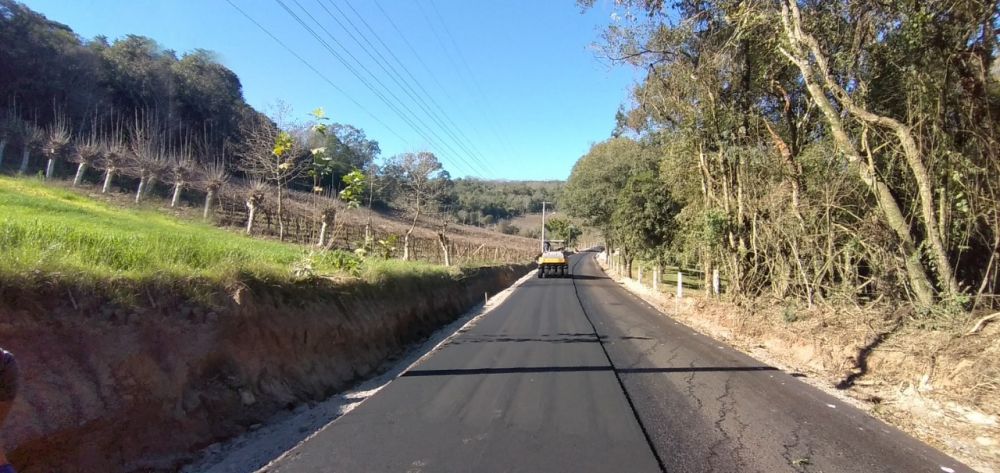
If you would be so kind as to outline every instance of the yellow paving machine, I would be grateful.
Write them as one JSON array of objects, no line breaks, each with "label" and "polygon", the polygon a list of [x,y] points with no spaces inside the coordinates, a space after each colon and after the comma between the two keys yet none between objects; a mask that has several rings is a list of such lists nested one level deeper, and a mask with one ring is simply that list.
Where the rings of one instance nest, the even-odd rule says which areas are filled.
[{"label": "yellow paving machine", "polygon": [[545,240],[543,244],[543,251],[538,260],[538,278],[569,277],[570,273],[563,240]]}]

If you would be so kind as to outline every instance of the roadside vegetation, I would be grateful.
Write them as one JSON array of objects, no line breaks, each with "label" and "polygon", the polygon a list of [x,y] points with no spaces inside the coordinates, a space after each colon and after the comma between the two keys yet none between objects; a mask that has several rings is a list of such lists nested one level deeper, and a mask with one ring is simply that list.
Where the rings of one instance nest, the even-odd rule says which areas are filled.
[{"label": "roadside vegetation", "polygon": [[996,2],[887,4],[872,2],[635,2],[624,2],[604,37],[602,54],[615,63],[634,67],[647,73],[618,113],[615,137],[596,145],[576,165],[565,189],[562,207],[600,229],[630,274],[633,259],[698,268],[706,278],[720,270],[730,298],[740,301],[797,299],[807,307],[878,303],[913,307],[916,318],[960,317],[997,308],[1000,279],[1000,157],[996,156],[1000,125],[1000,75],[995,28],[1000,16]]},{"label": "roadside vegetation", "polygon": [[306,249],[298,245],[255,239],[197,222],[180,220],[153,209],[121,209],[30,178],[0,177],[0,254],[0,276],[9,286],[42,273],[92,287],[106,281],[141,283],[160,280],[199,280],[207,284],[225,284],[249,278],[277,283],[290,283],[316,276],[364,279],[372,282],[403,273],[449,275],[449,269],[438,265],[412,262],[400,264],[375,258],[361,258],[352,253],[340,250],[322,252]]}]

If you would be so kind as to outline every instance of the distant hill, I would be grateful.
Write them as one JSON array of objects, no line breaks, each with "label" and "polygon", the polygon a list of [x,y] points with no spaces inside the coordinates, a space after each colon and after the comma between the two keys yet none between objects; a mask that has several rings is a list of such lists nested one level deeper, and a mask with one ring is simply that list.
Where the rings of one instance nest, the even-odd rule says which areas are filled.
[{"label": "distant hill", "polygon": [[564,185],[564,181],[534,181],[488,180],[464,178],[454,180],[454,196],[447,206],[449,213],[460,223],[482,226],[493,225],[503,220],[509,220],[526,214],[540,213],[542,209],[542,202],[548,202],[548,208],[557,208]]}]

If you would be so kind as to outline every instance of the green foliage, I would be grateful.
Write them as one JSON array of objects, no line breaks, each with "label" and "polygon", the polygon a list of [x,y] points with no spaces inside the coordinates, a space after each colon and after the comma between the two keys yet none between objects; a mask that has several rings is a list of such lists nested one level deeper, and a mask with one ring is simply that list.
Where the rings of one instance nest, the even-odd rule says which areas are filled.
[{"label": "green foliage", "polygon": [[366,176],[359,170],[355,170],[343,177],[343,182],[345,186],[339,193],[339,198],[347,204],[349,208],[357,208],[365,194],[366,190]]},{"label": "green foliage", "polygon": [[396,254],[399,239],[398,235],[393,234],[384,239],[376,240],[376,251],[380,258],[385,259],[390,259]]},{"label": "green foliage", "polygon": [[570,221],[566,219],[556,218],[549,218],[545,223],[547,238],[551,240],[565,240],[566,247],[575,246],[577,240],[584,232]]},{"label": "green foliage", "polygon": [[0,66],[0,101],[6,102],[15,97],[20,113],[46,123],[52,118],[54,99],[74,124],[90,123],[95,113],[106,115],[115,112],[119,118],[132,116],[137,110],[154,109],[160,120],[199,132],[209,128],[208,144],[217,149],[226,141],[237,142],[241,136],[239,124],[242,117],[257,113],[245,102],[239,78],[210,52],[198,49],[180,55],[157,44],[153,39],[136,35],[127,35],[112,41],[100,36],[90,40],[81,39],[70,27],[50,20],[17,1],[0,0]]},{"label": "green foliage", "polygon": [[467,224],[484,224],[486,215],[490,217],[492,222],[514,218],[525,214],[541,212],[543,202],[549,202],[550,208],[554,202],[557,208],[563,184],[557,181],[496,181],[467,178],[454,180],[451,214],[460,222]]},{"label": "green foliage", "polygon": [[316,259],[320,265],[331,268],[335,270],[356,276],[360,275],[363,264],[363,259],[353,253],[337,249],[326,251],[319,254]]},{"label": "green foliage", "polygon": [[597,144],[575,164],[562,196],[562,208],[571,215],[584,219],[588,225],[605,231],[608,237],[612,237],[612,219],[620,190],[625,186],[634,171],[655,168],[657,161],[652,149],[628,138],[615,138]]},{"label": "green foliage", "polygon": [[294,146],[294,141],[291,135],[285,131],[281,131],[276,138],[272,154],[279,159],[285,158]]}]

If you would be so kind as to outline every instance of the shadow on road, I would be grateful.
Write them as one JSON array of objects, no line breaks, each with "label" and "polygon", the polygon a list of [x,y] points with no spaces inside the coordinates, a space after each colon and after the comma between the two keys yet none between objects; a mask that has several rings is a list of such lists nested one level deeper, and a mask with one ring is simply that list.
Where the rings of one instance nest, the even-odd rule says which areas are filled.
[{"label": "shadow on road", "polygon": [[400,376],[403,377],[477,375],[500,374],[547,373],[576,372],[615,372],[623,374],[672,373],[715,372],[742,372],[765,371],[779,371],[778,368],[767,366],[728,367],[701,367],[639,368],[615,369],[611,366],[544,366],[541,367],[476,368],[468,369],[418,370],[407,371]]},{"label": "shadow on road", "polygon": [[560,333],[555,335],[522,336],[500,335],[468,335],[451,340],[445,345],[458,345],[472,343],[507,343],[530,342],[563,343],[596,343],[600,341],[617,340],[652,340],[652,337],[634,336],[611,337],[603,336],[597,337],[592,333]]}]

